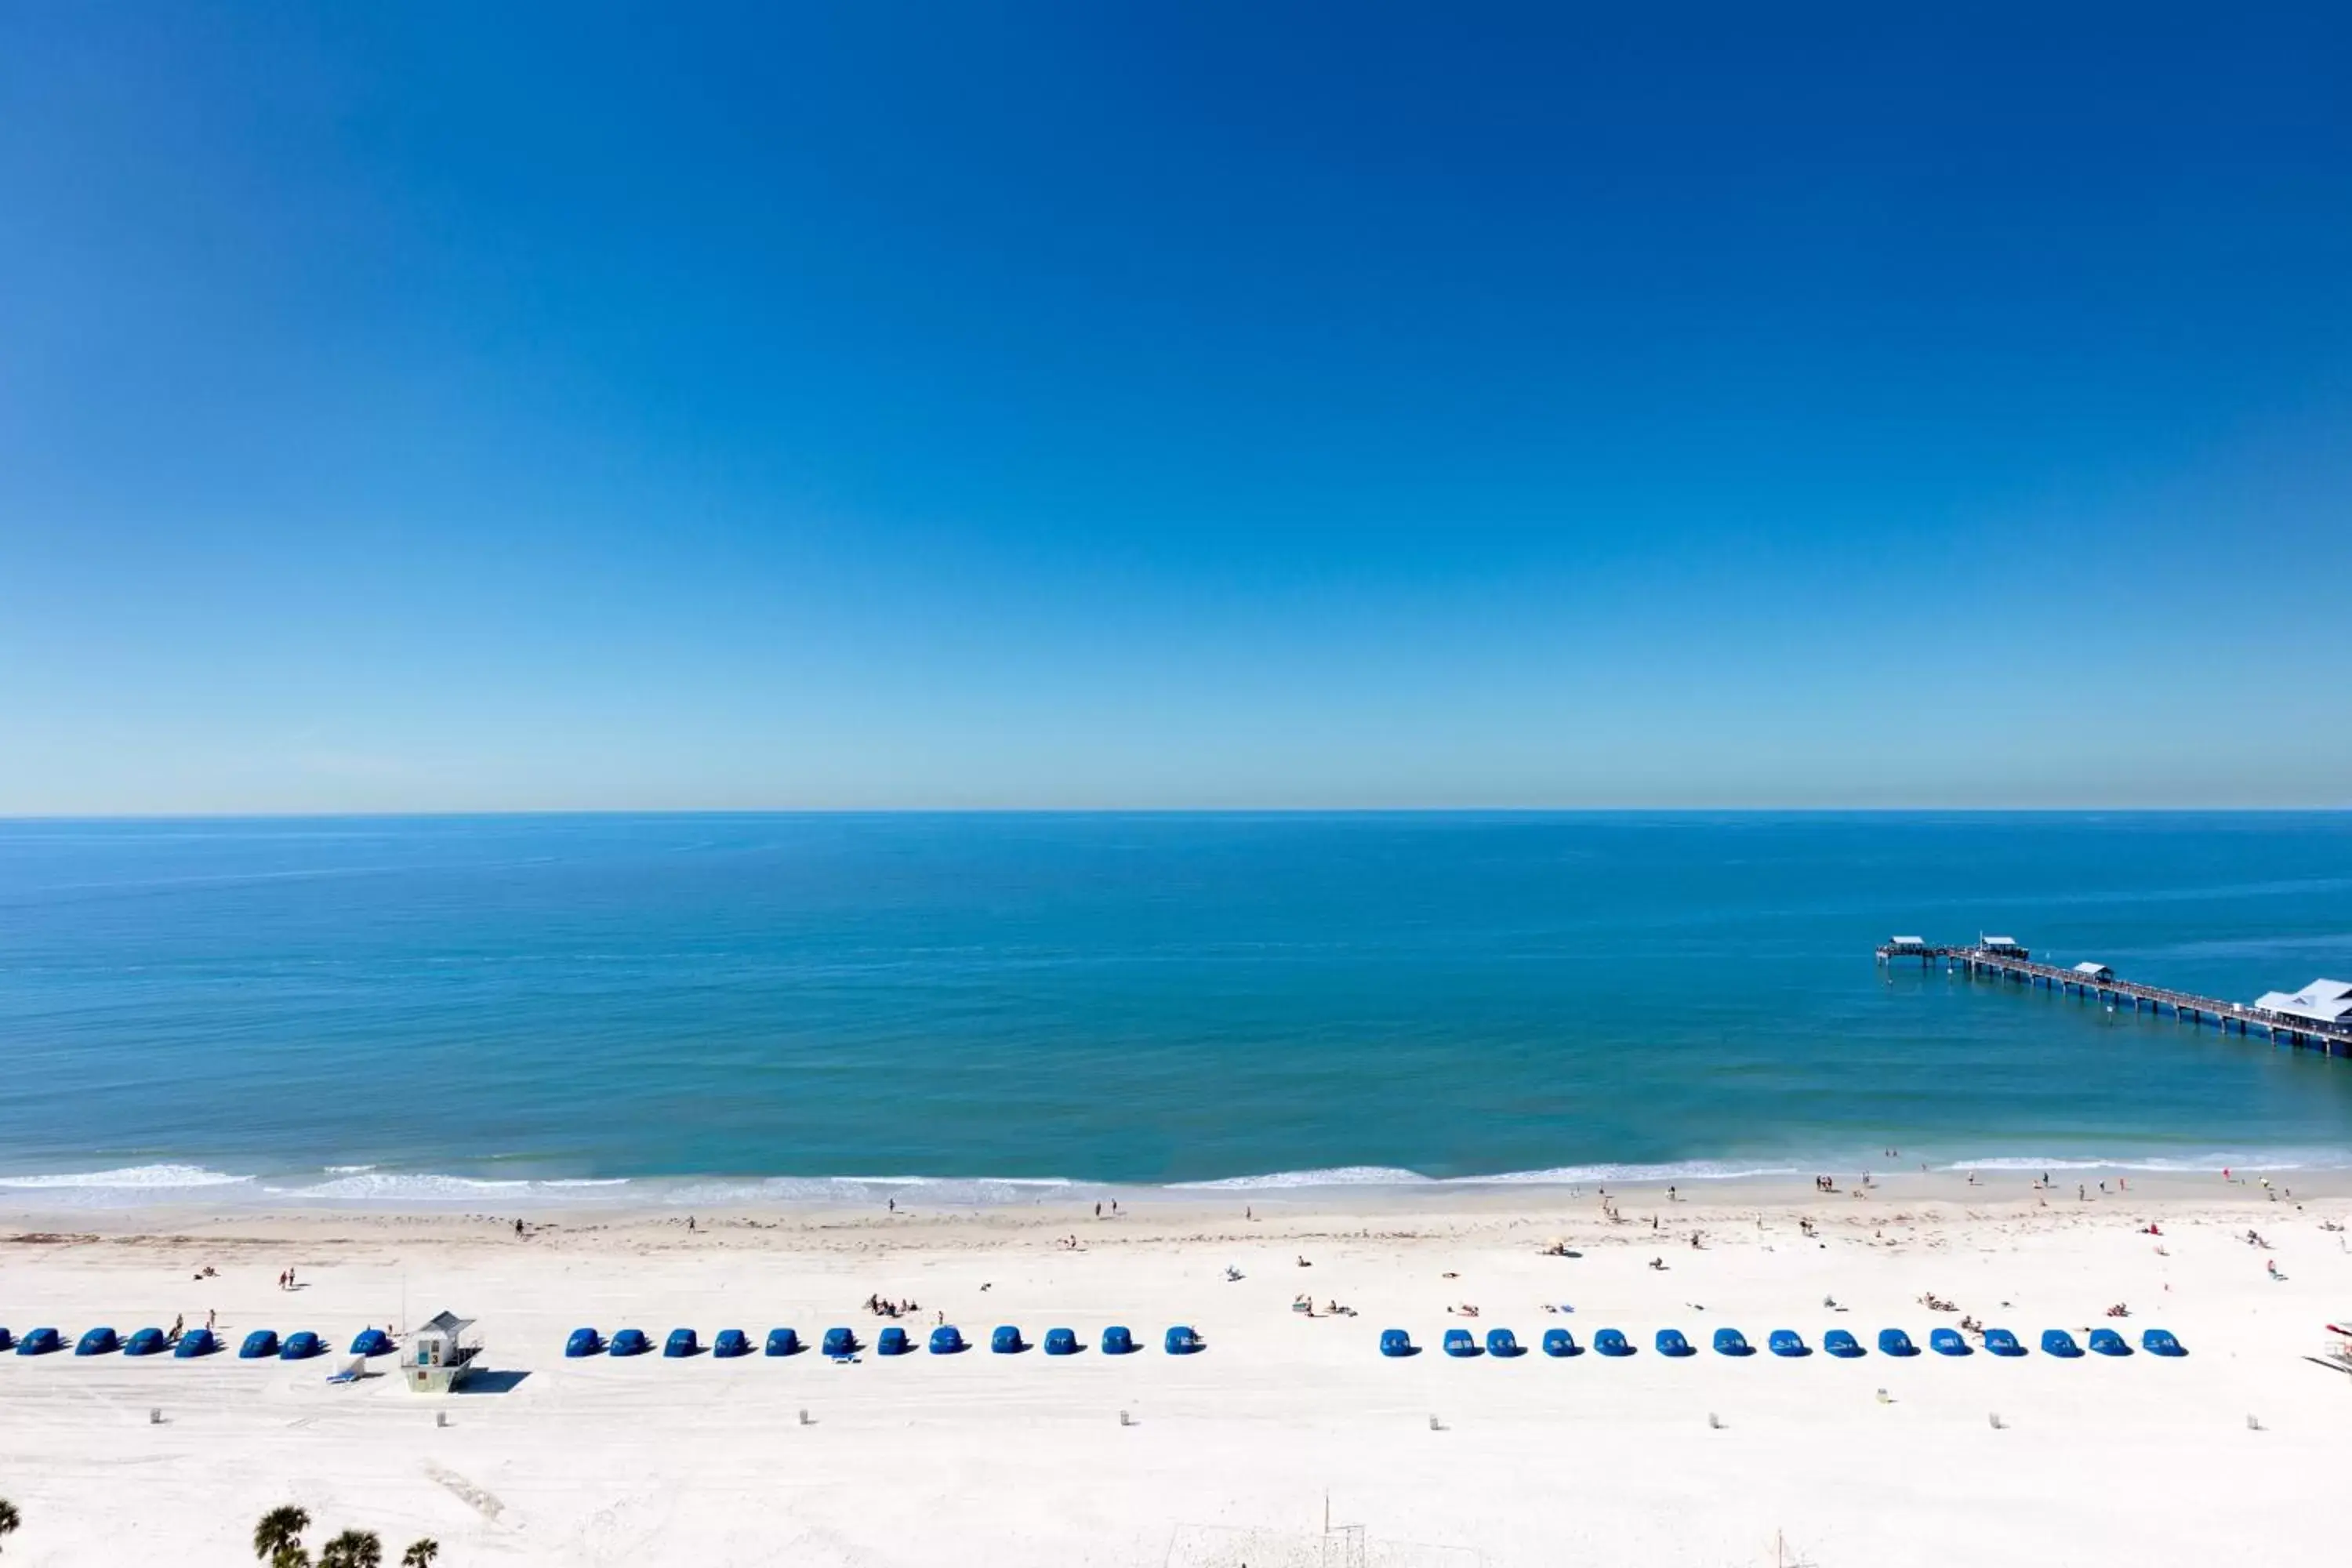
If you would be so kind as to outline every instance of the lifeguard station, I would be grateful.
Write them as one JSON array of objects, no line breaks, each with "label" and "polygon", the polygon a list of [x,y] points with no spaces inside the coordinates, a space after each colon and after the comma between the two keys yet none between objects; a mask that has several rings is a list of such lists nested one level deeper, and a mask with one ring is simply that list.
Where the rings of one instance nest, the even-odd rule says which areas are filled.
[{"label": "lifeguard station", "polygon": [[405,1360],[408,1384],[414,1393],[446,1394],[464,1379],[483,1347],[476,1321],[462,1319],[445,1310],[416,1330],[410,1337],[410,1352]]}]

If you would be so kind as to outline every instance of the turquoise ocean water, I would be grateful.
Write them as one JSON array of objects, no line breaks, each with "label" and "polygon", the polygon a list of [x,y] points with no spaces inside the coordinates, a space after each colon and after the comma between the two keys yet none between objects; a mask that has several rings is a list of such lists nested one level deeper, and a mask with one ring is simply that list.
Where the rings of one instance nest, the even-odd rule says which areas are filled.
[{"label": "turquoise ocean water", "polygon": [[191,1187],[344,1201],[470,1196],[521,1182],[541,1197],[851,1195],[923,1177],[942,1199],[1013,1197],[1029,1182],[1294,1184],[1860,1169],[1896,1145],[1907,1163],[2352,1165],[2352,1064],[2005,987],[1874,965],[1871,946],[1898,930],[1942,941],[2007,931],[2053,957],[2235,999],[2352,971],[2352,815],[699,816],[0,823],[0,1194],[104,1201]]}]

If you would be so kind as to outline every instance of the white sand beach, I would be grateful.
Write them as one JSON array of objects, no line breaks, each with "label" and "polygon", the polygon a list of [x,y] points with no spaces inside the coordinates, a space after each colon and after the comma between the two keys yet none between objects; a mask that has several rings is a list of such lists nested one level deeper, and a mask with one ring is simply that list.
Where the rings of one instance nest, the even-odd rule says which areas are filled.
[{"label": "white sand beach", "polygon": [[[216,1312],[230,1351],[204,1360],[0,1356],[0,1489],[23,1513],[11,1564],[240,1563],[257,1516],[289,1501],[313,1515],[312,1544],[346,1527],[440,1541],[444,1568],[497,1564],[1460,1564],[1843,1565],[2340,1563],[2345,1546],[2325,1494],[2352,1447],[2352,1375],[2326,1363],[2328,1319],[2352,1310],[2347,1194],[2156,1177],[2081,1201],[2069,1171],[2045,1202],[2022,1175],[1895,1178],[1866,1197],[1814,1195],[1806,1181],[1622,1190],[1612,1224],[1591,1189],[1194,1194],[1150,1199],[1098,1222],[1087,1204],[907,1213],[778,1211],[636,1215],[204,1211],[201,1207],[11,1215],[0,1249],[0,1324],[131,1330]],[[860,1305],[874,1294],[919,1304],[906,1321],[919,1343],[942,1312],[976,1347],[956,1357],[564,1360],[573,1327],[721,1330],[882,1328]],[[242,1363],[235,1341],[250,1328],[315,1329],[339,1352],[364,1324],[410,1327],[446,1307],[479,1319],[502,1391],[420,1397],[392,1375],[331,1387],[340,1361]],[[2025,1358],[1880,1355],[1876,1331],[1901,1326],[1917,1342],[1966,1316],[2017,1331]],[[2039,1352],[2042,1329],[2171,1329],[2190,1353],[2060,1361]],[[1872,1352],[1858,1361],[1762,1354],[1768,1331],[1852,1329]],[[1641,1348],[1626,1360],[1536,1353],[1543,1330],[1619,1327]],[[1088,1348],[1070,1358],[989,1353],[989,1330],[1073,1327]],[[1528,1355],[1455,1361],[1436,1347],[1450,1327],[1513,1328]],[[1113,1359],[1093,1347],[1106,1324],[1129,1324],[1142,1350]],[[1740,1328],[1759,1353],[1732,1360],[1706,1348],[1718,1326]],[[1424,1353],[1388,1361],[1375,1348],[1383,1328],[1407,1328]],[[1201,1354],[1163,1354],[1162,1331],[1181,1321],[1205,1336]],[[1658,1327],[1683,1329],[1700,1352],[1671,1361],[1651,1346]]]}]

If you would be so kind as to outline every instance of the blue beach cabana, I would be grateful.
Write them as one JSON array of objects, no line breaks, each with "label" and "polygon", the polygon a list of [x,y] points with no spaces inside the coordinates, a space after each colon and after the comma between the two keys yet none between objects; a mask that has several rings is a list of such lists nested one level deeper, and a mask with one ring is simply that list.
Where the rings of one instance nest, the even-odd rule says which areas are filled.
[{"label": "blue beach cabana", "polygon": [[2142,1347],[2151,1354],[2168,1357],[2185,1356],[2187,1352],[2171,1332],[2161,1329],[2148,1329],[2142,1334]]},{"label": "blue beach cabana", "polygon": [[686,1327],[673,1329],[667,1337],[662,1352],[665,1358],[688,1358],[698,1354],[701,1348],[695,1330]]},{"label": "blue beach cabana", "polygon": [[969,1348],[956,1325],[942,1325],[934,1329],[929,1337],[929,1349],[930,1353],[941,1355],[960,1353]]},{"label": "blue beach cabana", "polygon": [[1780,1329],[1771,1331],[1768,1338],[1768,1347],[1772,1354],[1782,1357],[1801,1358],[1811,1353],[1800,1334],[1791,1330]]},{"label": "blue beach cabana", "polygon": [[992,1333],[990,1347],[992,1353],[1011,1354],[1022,1352],[1028,1348],[1018,1327],[1013,1325],[999,1325]]},{"label": "blue beach cabana", "polygon": [[1447,1356],[1461,1358],[1472,1357],[1480,1353],[1476,1340],[1470,1331],[1459,1328],[1446,1331],[1443,1339],[1443,1350]]},{"label": "blue beach cabana", "polygon": [[1843,1359],[1853,1359],[1864,1356],[1866,1352],[1850,1331],[1843,1329],[1833,1329],[1824,1333],[1823,1349],[1829,1355]]},{"label": "blue beach cabana", "polygon": [[[360,1331],[352,1342],[348,1353],[366,1357],[391,1353],[397,1348],[383,1329],[367,1328]],[[593,1339],[593,1330],[588,1331]]]},{"label": "blue beach cabana", "polygon": [[902,1326],[891,1325],[881,1330],[876,1344],[877,1354],[885,1357],[893,1357],[908,1353],[911,1347],[907,1331]]},{"label": "blue beach cabana", "polygon": [[821,1342],[821,1354],[832,1359],[842,1360],[856,1355],[863,1347],[851,1329],[845,1326],[827,1328]]},{"label": "blue beach cabana", "polygon": [[288,1336],[279,1351],[279,1359],[286,1361],[302,1361],[322,1353],[325,1348],[318,1334],[309,1331],[300,1331]]},{"label": "blue beach cabana", "polygon": [[[604,1347],[602,1338],[593,1327],[581,1327],[572,1331],[567,1340],[563,1354],[568,1359],[579,1359],[592,1357],[601,1352]],[[355,1353],[370,1353],[360,1351],[356,1342],[353,1348]]]},{"label": "blue beach cabana", "polygon": [[1878,1348],[1882,1353],[1892,1357],[1904,1358],[1915,1356],[1920,1352],[1903,1330],[1891,1328],[1881,1331],[1878,1336]]},{"label": "blue beach cabana", "polygon": [[1405,1330],[1391,1328],[1382,1331],[1380,1337],[1380,1352],[1383,1357],[1397,1358],[1408,1357],[1418,1353]]},{"label": "blue beach cabana", "polygon": [[2059,1329],[2045,1330],[2041,1338],[2041,1348],[2045,1354],[2063,1359],[2079,1358],[2084,1352],[2069,1332]]},{"label": "blue beach cabana", "polygon": [[1695,1352],[1680,1331],[1674,1329],[1661,1329],[1654,1335],[1655,1347],[1659,1353],[1670,1357],[1684,1357],[1693,1355]]},{"label": "blue beach cabana", "polygon": [[714,1343],[712,1352],[715,1358],[729,1359],[749,1355],[751,1347],[746,1332],[739,1328],[729,1328],[721,1330]]},{"label": "blue beach cabana", "polygon": [[1100,1340],[1101,1353],[1108,1355],[1121,1355],[1132,1353],[1136,1348],[1130,1331],[1124,1325],[1112,1325],[1105,1329]]},{"label": "blue beach cabana", "polygon": [[16,1342],[9,1330],[4,1327],[0,1327],[0,1352],[5,1352],[14,1348]]},{"label": "blue beach cabana", "polygon": [[1573,1357],[1580,1352],[1570,1331],[1563,1328],[1554,1328],[1546,1331],[1541,1337],[1541,1349],[1547,1356],[1560,1358]]},{"label": "blue beach cabana", "polygon": [[258,1329],[249,1332],[237,1352],[239,1359],[253,1360],[274,1359],[279,1349],[278,1338],[273,1330]]},{"label": "blue beach cabana", "polygon": [[28,1331],[16,1343],[16,1353],[26,1356],[36,1356],[53,1352],[61,1348],[63,1342],[58,1329],[44,1326]]},{"label": "blue beach cabana", "polygon": [[2121,1335],[2112,1329],[2099,1328],[2092,1331],[2088,1337],[2088,1346],[2093,1352],[2110,1357],[2128,1356],[2132,1353],[2130,1346]]},{"label": "blue beach cabana", "polygon": [[218,1349],[218,1341],[210,1329],[197,1328],[185,1331],[173,1348],[173,1354],[177,1359],[196,1359],[212,1353]]},{"label": "blue beach cabana", "polygon": [[1486,1346],[1488,1355],[1501,1359],[1515,1358],[1524,1353],[1523,1348],[1517,1342],[1514,1331],[1507,1328],[1497,1328],[1487,1331]]},{"label": "blue beach cabana", "polygon": [[1187,1325],[1177,1325],[1170,1327],[1164,1337],[1164,1349],[1166,1353],[1173,1355],[1185,1355],[1194,1353],[1204,1348],[1205,1342],[1193,1327]]},{"label": "blue beach cabana", "polygon": [[156,1327],[143,1327],[134,1331],[123,1344],[123,1354],[130,1356],[147,1356],[160,1353],[166,1348],[167,1342],[163,1329]]},{"label": "blue beach cabana", "polygon": [[787,1357],[799,1353],[803,1348],[793,1328],[779,1327],[771,1330],[766,1337],[764,1353],[771,1357]]},{"label": "blue beach cabana", "polygon": [[1990,1354],[2006,1357],[2021,1357],[2027,1353],[2025,1347],[2019,1342],[2012,1331],[2005,1328],[1987,1328],[1982,1334],[1984,1349]]},{"label": "blue beach cabana", "polygon": [[1929,1337],[1929,1349],[1942,1355],[1958,1357],[1970,1355],[1971,1350],[1959,1331],[1950,1327],[1939,1327],[1931,1331]]},{"label": "blue beach cabana", "polygon": [[1067,1356],[1076,1354],[1081,1347],[1074,1331],[1066,1327],[1049,1328],[1042,1347],[1047,1356]]},{"label": "blue beach cabana", "polygon": [[641,1329],[624,1328],[616,1331],[612,1337],[607,1352],[612,1357],[622,1358],[645,1354],[651,1349],[649,1339]]},{"label": "blue beach cabana", "polygon": [[1712,1339],[1713,1348],[1719,1354],[1735,1357],[1745,1357],[1753,1354],[1753,1349],[1736,1328],[1725,1327],[1717,1329]]},{"label": "blue beach cabana", "polygon": [[1601,1356],[1613,1358],[1629,1357],[1635,1353],[1635,1348],[1622,1331],[1612,1327],[1598,1331],[1595,1335],[1593,1348]]},{"label": "blue beach cabana", "polygon": [[92,1356],[115,1352],[121,1348],[121,1342],[115,1330],[110,1327],[96,1327],[86,1331],[76,1344],[74,1353],[78,1356]]}]

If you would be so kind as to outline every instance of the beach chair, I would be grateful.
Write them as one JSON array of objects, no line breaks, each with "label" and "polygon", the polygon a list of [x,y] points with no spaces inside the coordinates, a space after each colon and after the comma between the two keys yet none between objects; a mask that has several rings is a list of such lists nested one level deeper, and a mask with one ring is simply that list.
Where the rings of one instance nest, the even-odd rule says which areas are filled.
[{"label": "beach chair", "polygon": [[1825,1332],[1822,1348],[1827,1354],[1843,1359],[1860,1358],[1866,1353],[1851,1331],[1842,1329],[1833,1329]]},{"label": "beach chair", "polygon": [[1480,1353],[1475,1338],[1471,1331],[1465,1329],[1454,1329],[1444,1331],[1442,1346],[1444,1355],[1459,1358],[1472,1357]]},{"label": "beach chair", "polygon": [[1920,1352],[1905,1331],[1899,1329],[1885,1329],[1878,1333],[1877,1342],[1881,1353],[1893,1357],[1905,1358],[1916,1356]]},{"label": "beach chair", "polygon": [[1660,1354],[1671,1357],[1685,1357],[1692,1355],[1695,1352],[1680,1331],[1673,1329],[1661,1329],[1654,1336],[1655,1348]]},{"label": "beach chair", "polygon": [[1486,1352],[1491,1356],[1505,1359],[1516,1358],[1525,1352],[1517,1342],[1513,1331],[1506,1328],[1496,1328],[1487,1332],[1486,1343]]},{"label": "beach chair", "polygon": [[2142,1348],[2151,1354],[2168,1357],[2184,1357],[2187,1352],[2171,1332],[2161,1329],[2147,1329],[2142,1335]]},{"label": "beach chair", "polygon": [[213,1353],[218,1347],[218,1342],[211,1330],[201,1328],[185,1331],[172,1350],[175,1359],[195,1359]]},{"label": "beach chair", "polygon": [[766,1338],[764,1353],[771,1357],[788,1357],[798,1353],[804,1348],[798,1339],[794,1329],[787,1327],[772,1328]]},{"label": "beach chair", "polygon": [[325,1348],[318,1334],[312,1331],[301,1331],[288,1336],[279,1352],[279,1359],[290,1362],[306,1360],[321,1353]]},{"label": "beach chair", "polygon": [[1958,1357],[1971,1354],[1971,1349],[1961,1333],[1958,1330],[1948,1327],[1939,1327],[1930,1331],[1929,1348],[1941,1355]]},{"label": "beach chair", "polygon": [[1204,1348],[1205,1342],[1195,1329],[1188,1325],[1175,1325],[1167,1330],[1163,1342],[1165,1353],[1172,1355],[1187,1355],[1194,1353]]},{"label": "beach chair", "polygon": [[1126,1326],[1113,1325],[1105,1329],[1100,1340],[1100,1352],[1107,1355],[1121,1355],[1132,1353],[1137,1349],[1130,1331]]},{"label": "beach chair", "polygon": [[2109,1327],[2092,1330],[2088,1336],[2088,1347],[2091,1352],[2105,1356],[2116,1357],[2129,1356],[2132,1352],[2130,1346],[2121,1334]]},{"label": "beach chair", "polygon": [[2062,1358],[2079,1358],[2084,1352],[2069,1332],[2059,1329],[2045,1330],[2041,1337],[2041,1347],[2045,1354]]},{"label": "beach chair", "polygon": [[16,1353],[25,1356],[36,1356],[54,1352],[62,1347],[63,1342],[59,1331],[53,1327],[38,1327],[27,1331],[16,1343]]},{"label": "beach chair", "polygon": [[1580,1353],[1580,1349],[1570,1331],[1563,1328],[1554,1328],[1545,1331],[1541,1339],[1541,1348],[1547,1356],[1558,1358],[1569,1358]]},{"label": "beach chair", "polygon": [[1049,1356],[1067,1356],[1076,1354],[1080,1348],[1077,1338],[1073,1331],[1066,1327],[1049,1328],[1043,1345],[1044,1352]]},{"label": "beach chair", "polygon": [[665,1358],[671,1359],[689,1358],[698,1355],[701,1349],[696,1331],[692,1328],[680,1327],[673,1330],[667,1338],[662,1353]]},{"label": "beach chair", "polygon": [[992,1331],[990,1347],[992,1353],[1008,1354],[1020,1353],[1029,1348],[1016,1325],[1001,1325]]},{"label": "beach chair", "polygon": [[[602,1338],[593,1327],[582,1327],[572,1331],[567,1340],[563,1352],[566,1359],[579,1359],[594,1356],[605,1349]],[[353,1351],[360,1353],[359,1347],[355,1342]]]},{"label": "beach chair", "polygon": [[1593,1349],[1601,1356],[1614,1358],[1629,1357],[1635,1354],[1635,1348],[1620,1330],[1612,1328],[1599,1331],[1594,1337]]},{"label": "beach chair", "polygon": [[121,1348],[121,1342],[115,1331],[110,1327],[96,1327],[86,1331],[75,1345],[74,1352],[75,1356],[92,1356],[115,1352]]},{"label": "beach chair", "polygon": [[1801,1359],[1811,1353],[1800,1334],[1791,1330],[1780,1329],[1771,1331],[1768,1337],[1768,1348],[1773,1355]]},{"label": "beach chair", "polygon": [[969,1347],[955,1325],[941,1325],[934,1329],[929,1340],[929,1350],[931,1354],[955,1354],[965,1351]]},{"label": "beach chair", "polygon": [[279,1349],[278,1338],[273,1331],[260,1329],[251,1331],[246,1338],[237,1353],[239,1359],[251,1360],[275,1359]]},{"label": "beach chair", "polygon": [[[355,1336],[350,1346],[348,1353],[363,1357],[371,1357],[393,1352],[396,1346],[383,1330],[367,1327]],[[587,1331],[593,1341],[595,1332]]]},{"label": "beach chair", "polygon": [[2002,1328],[1987,1328],[1982,1334],[1984,1348],[1989,1353],[2005,1357],[2021,1357],[2027,1353],[2025,1347],[2021,1344],[2011,1331]]},{"label": "beach chair", "polygon": [[845,1360],[856,1354],[863,1347],[851,1329],[845,1326],[836,1326],[827,1329],[821,1342],[820,1353],[835,1361]]},{"label": "beach chair", "polygon": [[1418,1353],[1405,1330],[1391,1328],[1382,1331],[1380,1337],[1380,1352],[1383,1357],[1404,1358]]},{"label": "beach chair", "polygon": [[1745,1357],[1754,1354],[1753,1350],[1740,1331],[1734,1328],[1726,1327],[1716,1330],[1712,1338],[1713,1347],[1717,1353],[1735,1357]]},{"label": "beach chair", "polygon": [[730,1328],[720,1331],[714,1342],[711,1352],[716,1359],[730,1359],[749,1355],[752,1347],[746,1333],[739,1328]]},{"label": "beach chair", "polygon": [[154,1327],[142,1327],[135,1331],[123,1344],[123,1353],[128,1356],[147,1356],[160,1353],[167,1347],[163,1330]]},{"label": "beach chair", "polygon": [[616,1330],[610,1342],[607,1353],[612,1357],[620,1358],[640,1355],[647,1352],[651,1347],[649,1340],[643,1331],[632,1327]]},{"label": "beach chair", "polygon": [[911,1347],[906,1330],[897,1325],[884,1327],[877,1337],[876,1347],[877,1355],[887,1357],[903,1355],[908,1352]]}]

